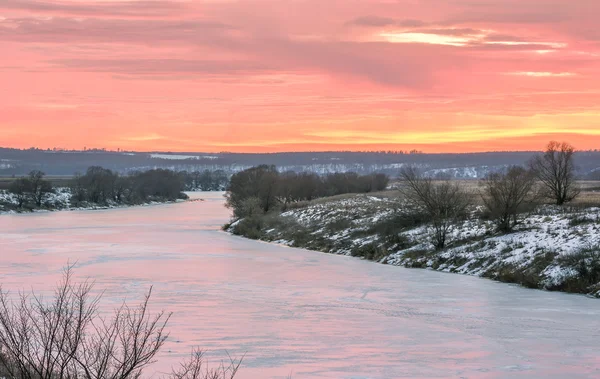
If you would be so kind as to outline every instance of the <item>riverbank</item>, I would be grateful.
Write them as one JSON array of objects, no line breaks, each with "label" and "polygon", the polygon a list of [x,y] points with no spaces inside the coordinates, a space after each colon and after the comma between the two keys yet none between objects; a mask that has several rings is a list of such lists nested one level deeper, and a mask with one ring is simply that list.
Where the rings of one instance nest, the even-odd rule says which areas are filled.
[{"label": "riverbank", "polygon": [[586,294],[600,298],[600,209],[542,206],[523,218],[522,223],[510,234],[497,234],[493,222],[478,215],[479,210],[474,210],[473,215],[452,228],[450,241],[445,249],[439,251],[433,250],[425,220],[405,213],[403,203],[398,197],[388,194],[374,195],[352,195],[321,199],[284,212],[250,217],[236,222],[226,227],[229,232],[246,237],[329,253],[354,256],[386,264],[478,276],[538,289]]},{"label": "riverbank", "polygon": [[109,201],[103,204],[99,204],[88,202],[80,202],[75,205],[72,201],[72,194],[70,188],[57,188],[51,193],[47,194],[41,207],[32,206],[31,204],[21,207],[18,206],[18,201],[16,196],[4,190],[0,190],[0,215],[13,214],[43,212],[89,210],[102,210],[118,208],[125,208],[139,206],[146,206],[173,203],[191,201],[200,201],[203,199],[190,199],[188,195],[182,194],[186,196],[176,200],[156,198],[150,201],[139,203],[132,203]]}]

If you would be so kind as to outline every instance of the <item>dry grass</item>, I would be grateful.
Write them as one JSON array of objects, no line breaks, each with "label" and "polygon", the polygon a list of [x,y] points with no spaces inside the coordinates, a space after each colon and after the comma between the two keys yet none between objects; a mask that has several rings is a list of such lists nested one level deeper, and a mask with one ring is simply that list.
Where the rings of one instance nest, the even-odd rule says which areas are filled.
[{"label": "dry grass", "polygon": [[590,191],[583,190],[579,197],[575,199],[572,203],[574,205],[579,206],[592,207],[596,207],[600,206],[600,190],[594,190]]},{"label": "dry grass", "polygon": [[[572,205],[586,207],[600,206],[600,181],[579,181],[578,184],[582,190],[582,191],[578,198],[570,204]],[[401,193],[396,189],[360,195],[352,194],[346,194],[331,198],[322,198],[308,204],[324,203],[333,200],[338,200],[356,197],[357,196],[372,196],[390,199],[397,199],[401,197]],[[482,189],[480,180],[457,180],[467,191],[473,194],[473,200],[476,205],[483,205],[480,194]],[[400,182],[395,182],[394,185],[398,186]]]}]

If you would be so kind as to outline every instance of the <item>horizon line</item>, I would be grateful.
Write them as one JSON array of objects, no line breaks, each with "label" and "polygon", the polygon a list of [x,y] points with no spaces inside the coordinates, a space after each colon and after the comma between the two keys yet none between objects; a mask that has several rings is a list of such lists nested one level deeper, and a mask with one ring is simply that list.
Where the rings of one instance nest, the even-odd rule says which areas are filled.
[{"label": "horizon line", "polygon": [[[308,154],[312,153],[321,154],[341,153],[364,154],[368,153],[383,154],[412,155],[467,155],[497,153],[540,153],[544,150],[495,150],[462,152],[425,152],[414,149],[412,150],[320,150],[292,151],[252,152],[218,151],[184,151],[154,150],[150,151],[144,150],[111,150],[104,148],[77,149],[55,148],[41,148],[37,147],[23,148],[0,146],[0,150],[33,151],[37,151],[63,153],[71,152],[80,153],[97,153],[101,152],[108,153],[125,153],[148,154],[163,154],[170,155],[193,154],[225,154],[248,155],[265,155],[288,154]],[[576,152],[596,152],[600,149],[589,149],[587,150],[576,150]]]}]

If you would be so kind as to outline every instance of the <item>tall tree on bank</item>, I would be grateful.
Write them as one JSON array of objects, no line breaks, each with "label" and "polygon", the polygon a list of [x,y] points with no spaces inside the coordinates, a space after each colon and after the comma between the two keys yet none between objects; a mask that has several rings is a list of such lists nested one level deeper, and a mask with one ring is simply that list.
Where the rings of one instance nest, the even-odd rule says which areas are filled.
[{"label": "tall tree on bank", "polygon": [[535,156],[530,162],[530,166],[537,178],[542,184],[545,190],[545,196],[553,200],[558,205],[562,205],[573,200],[579,195],[580,191],[576,184],[574,159],[575,149],[573,146],[565,142],[560,143],[553,141],[548,144],[547,149],[543,154]]},{"label": "tall tree on bank", "polygon": [[470,204],[470,194],[465,191],[459,184],[448,179],[434,181],[433,179],[422,176],[415,167],[409,166],[402,169],[400,173],[400,177],[403,185],[401,190],[407,202],[419,212],[426,214],[430,221],[433,243],[436,249],[441,250],[446,246],[448,235],[452,227],[459,219],[465,215]]}]

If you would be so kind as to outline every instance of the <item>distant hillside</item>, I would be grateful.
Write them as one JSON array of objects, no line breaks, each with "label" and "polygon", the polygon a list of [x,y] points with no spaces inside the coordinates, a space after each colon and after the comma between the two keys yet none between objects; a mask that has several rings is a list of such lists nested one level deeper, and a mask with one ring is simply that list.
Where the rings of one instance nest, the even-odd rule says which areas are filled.
[{"label": "distant hillside", "polygon": [[[76,172],[83,172],[90,166],[97,165],[120,172],[125,172],[155,168],[166,168],[176,170],[196,171],[221,169],[231,174],[247,168],[261,164],[274,164],[282,171],[309,171],[321,174],[333,172],[355,171],[359,173],[380,172],[395,176],[404,164],[417,164],[430,175],[448,174],[456,178],[480,178],[489,172],[514,164],[523,164],[530,159],[534,152],[502,152],[455,154],[411,154],[392,152],[314,152],[259,154],[221,153],[170,153],[164,152],[146,153],[92,151],[52,151],[32,149],[24,150],[0,148],[0,176],[22,175],[34,169],[39,169],[50,175],[71,175]],[[578,171],[581,177],[589,177],[600,172],[600,152],[579,152],[577,156]]]}]

